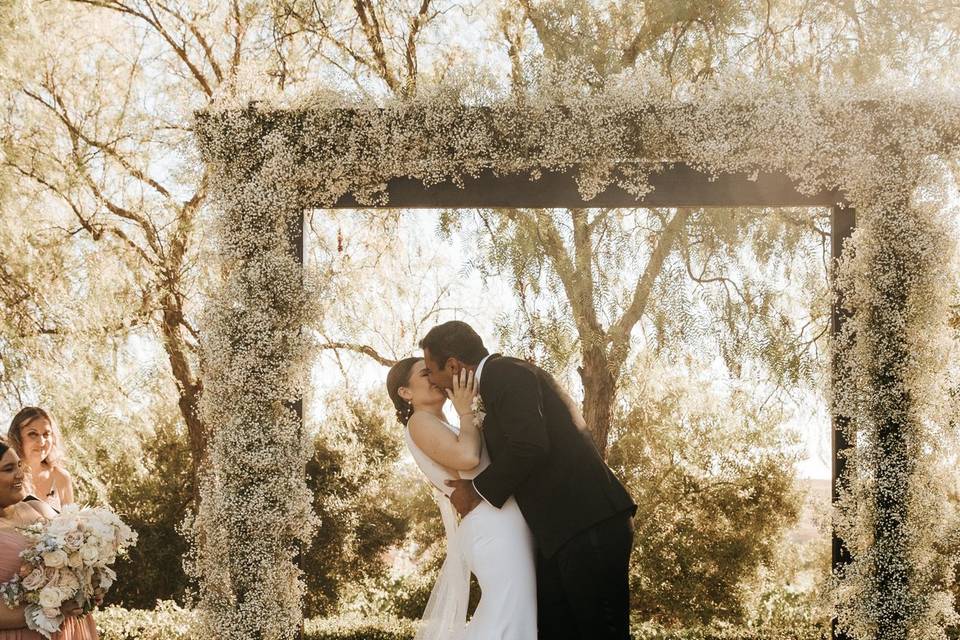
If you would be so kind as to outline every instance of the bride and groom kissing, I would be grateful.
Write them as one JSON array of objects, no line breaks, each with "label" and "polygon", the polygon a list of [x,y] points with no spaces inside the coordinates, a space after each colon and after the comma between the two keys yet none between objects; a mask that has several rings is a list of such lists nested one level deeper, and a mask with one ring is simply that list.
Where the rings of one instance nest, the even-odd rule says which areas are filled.
[{"label": "bride and groom kissing", "polygon": [[[524,360],[488,353],[479,335],[465,322],[451,321],[433,327],[419,343],[424,356],[401,359],[388,373],[387,386],[413,458],[435,489],[446,496],[438,499],[447,538],[447,555],[424,612],[417,640],[506,640],[629,639],[628,563],[633,543],[634,502],[601,457],[574,402],[547,372]],[[466,619],[470,572],[476,576],[482,597],[469,623]],[[442,408],[449,398],[459,417],[459,427],[447,423]]]}]

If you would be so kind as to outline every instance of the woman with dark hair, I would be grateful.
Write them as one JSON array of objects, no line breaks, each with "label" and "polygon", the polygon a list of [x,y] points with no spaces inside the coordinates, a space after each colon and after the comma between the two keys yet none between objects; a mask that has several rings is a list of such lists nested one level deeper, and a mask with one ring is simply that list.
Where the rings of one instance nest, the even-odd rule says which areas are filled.
[{"label": "woman with dark hair", "polygon": [[70,476],[63,465],[64,460],[62,442],[59,430],[51,417],[42,407],[24,407],[14,416],[7,433],[7,440],[24,464],[27,475],[28,490],[34,496],[44,501],[57,511],[61,510],[63,506],[74,502],[73,488]]},{"label": "woman with dark hair", "polygon": [[[20,533],[19,529],[55,514],[46,503],[38,500],[26,501],[27,493],[25,484],[26,476],[23,464],[16,452],[8,443],[0,439],[0,582],[9,581],[21,568],[20,553],[28,546],[28,540]],[[98,636],[95,623],[91,615],[77,617],[82,610],[77,606],[70,610],[63,609],[65,617],[60,631],[52,635],[52,640],[96,640]],[[0,603],[0,640],[41,640],[41,635],[27,628],[23,605],[12,609]]]},{"label": "woman with dark hair", "polygon": [[[464,369],[452,381],[451,389],[441,389],[430,382],[423,358],[405,358],[392,367],[387,377],[387,389],[396,409],[398,420],[406,426],[405,441],[416,463],[433,486],[447,536],[447,556],[427,605],[416,640],[533,640],[537,637],[536,584],[532,535],[515,502],[508,501],[501,509],[481,505],[459,522],[448,497],[452,490],[447,482],[476,477],[489,463],[480,429],[483,416],[476,405],[477,390],[473,372]],[[476,576],[483,593],[469,625],[466,620],[470,571]],[[460,419],[459,429],[446,421],[442,409],[447,398],[451,401]]]}]

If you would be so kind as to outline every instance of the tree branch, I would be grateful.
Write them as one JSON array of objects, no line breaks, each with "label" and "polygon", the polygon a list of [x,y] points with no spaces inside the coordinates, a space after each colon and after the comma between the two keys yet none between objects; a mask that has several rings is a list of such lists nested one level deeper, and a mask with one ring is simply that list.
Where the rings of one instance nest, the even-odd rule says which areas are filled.
[{"label": "tree branch", "polygon": [[319,349],[339,351],[340,350],[346,350],[356,352],[368,356],[383,366],[393,366],[397,361],[385,357],[381,355],[374,349],[370,346],[350,343],[338,342],[332,342],[319,345]]},{"label": "tree branch", "polygon": [[517,209],[501,209],[500,212],[530,235],[538,239],[540,248],[549,259],[553,268],[560,280],[574,316],[574,320],[581,338],[585,340],[594,339],[603,332],[593,308],[592,294],[588,297],[583,296],[581,278],[590,276],[589,268],[586,276],[580,273],[576,265],[571,259],[553,219],[550,213],[539,211],[534,214]]},{"label": "tree branch", "polygon": [[158,2],[158,6],[188,29],[197,41],[204,52],[205,57],[210,65],[218,82],[222,82],[223,76],[221,69],[215,57],[211,46],[197,26],[196,21],[186,19],[180,12],[176,11],[162,2]]},{"label": "tree branch", "polygon": [[389,67],[387,60],[379,23],[373,5],[367,0],[354,0],[354,7],[361,24],[368,43],[372,50],[379,74],[394,93],[400,93],[401,89],[399,83]]},{"label": "tree branch", "polygon": [[239,4],[236,0],[232,0],[231,8],[234,25],[236,26],[236,32],[231,34],[234,41],[234,47],[231,59],[231,69],[234,73],[239,67],[241,58],[242,44],[246,29],[242,22]]},{"label": "tree branch", "polygon": [[407,77],[404,91],[406,96],[409,97],[415,94],[417,79],[417,71],[416,38],[421,28],[427,23],[428,19],[427,14],[430,6],[431,0],[422,0],[418,13],[410,20],[410,27],[405,48],[405,54]]},{"label": "tree branch", "polygon": [[132,249],[148,264],[155,267],[158,262],[151,257],[120,228],[100,222],[94,223],[90,218],[84,217],[79,205],[61,189],[42,176],[31,170],[27,170],[17,164],[8,161],[5,165],[13,169],[23,176],[32,180],[48,190],[70,207],[81,226],[80,228],[88,232],[95,242],[102,238],[104,233],[108,233],[118,238]]},{"label": "tree branch", "polygon": [[621,317],[611,328],[608,339],[614,353],[622,353],[625,358],[625,347],[628,343],[632,329],[640,319],[645,310],[656,279],[659,275],[668,256],[693,210],[688,208],[679,208],[667,224],[659,238],[641,277],[637,283],[630,306],[626,310]]},{"label": "tree branch", "polygon": [[160,20],[149,1],[146,2],[150,15],[132,8],[117,0],[70,0],[74,2],[94,6],[133,16],[142,20],[152,27],[155,32],[165,41],[187,68],[192,76],[200,86],[207,97],[213,97],[213,91],[207,78],[190,57],[184,46],[178,44]]},{"label": "tree branch", "polygon": [[44,85],[55,101],[56,106],[49,103],[36,93],[27,89],[23,89],[23,93],[54,113],[57,118],[65,125],[71,135],[91,146],[102,151],[113,159],[133,177],[147,184],[163,196],[169,198],[171,194],[164,186],[141,170],[135,167],[114,148],[113,144],[98,140],[88,135],[69,117],[67,108],[62,99],[50,85]]}]

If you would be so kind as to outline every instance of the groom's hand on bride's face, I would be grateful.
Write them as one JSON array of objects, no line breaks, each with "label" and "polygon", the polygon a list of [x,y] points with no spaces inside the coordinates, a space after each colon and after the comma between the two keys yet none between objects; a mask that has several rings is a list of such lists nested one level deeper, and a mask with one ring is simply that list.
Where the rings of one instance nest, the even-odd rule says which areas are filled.
[{"label": "groom's hand on bride's face", "polygon": [[476,491],[471,480],[462,480],[445,480],[446,485],[454,488],[453,493],[449,496],[451,501],[462,518],[472,511],[483,500]]}]

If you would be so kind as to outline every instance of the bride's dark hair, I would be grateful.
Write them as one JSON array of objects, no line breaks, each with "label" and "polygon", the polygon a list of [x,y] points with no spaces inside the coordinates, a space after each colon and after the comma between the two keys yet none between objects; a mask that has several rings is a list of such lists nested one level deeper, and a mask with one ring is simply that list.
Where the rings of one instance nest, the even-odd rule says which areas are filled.
[{"label": "bride's dark hair", "polygon": [[413,405],[399,395],[399,388],[409,386],[413,366],[423,358],[417,357],[408,357],[397,362],[388,372],[386,382],[388,394],[396,409],[396,416],[398,421],[405,426],[413,412]]}]

